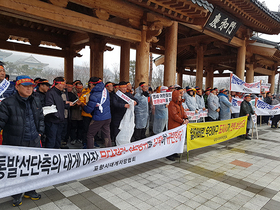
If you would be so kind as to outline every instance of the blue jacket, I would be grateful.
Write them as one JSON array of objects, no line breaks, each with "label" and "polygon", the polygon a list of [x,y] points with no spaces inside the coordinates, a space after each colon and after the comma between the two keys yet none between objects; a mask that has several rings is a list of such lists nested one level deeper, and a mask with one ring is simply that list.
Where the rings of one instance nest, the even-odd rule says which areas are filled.
[{"label": "blue jacket", "polygon": [[228,96],[222,93],[220,93],[218,94],[220,106],[220,120],[227,120],[231,118],[231,114],[230,107],[233,105],[229,102],[228,97]]},{"label": "blue jacket", "polygon": [[96,106],[98,102],[100,104],[102,96],[102,92],[105,87],[104,83],[103,82],[96,84],[96,85],[92,90],[91,89],[89,100],[86,106],[83,107],[84,111],[88,113],[91,113],[92,117],[92,120],[97,121],[101,121],[109,119],[111,119],[110,104],[110,96],[108,91],[106,89],[107,95],[106,101],[102,104],[103,110],[102,114],[98,106]]}]

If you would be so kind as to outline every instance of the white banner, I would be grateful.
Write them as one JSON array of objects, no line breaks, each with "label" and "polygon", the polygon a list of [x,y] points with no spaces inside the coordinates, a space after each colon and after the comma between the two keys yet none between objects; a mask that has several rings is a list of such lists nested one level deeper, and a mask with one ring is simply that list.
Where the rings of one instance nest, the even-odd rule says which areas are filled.
[{"label": "white banner", "polygon": [[261,91],[267,92],[270,91],[271,84],[269,83],[262,83],[261,86]]},{"label": "white banner", "polygon": [[128,144],[122,146],[98,149],[72,150],[74,149],[64,150],[26,147],[6,146],[0,145],[0,198],[61,183],[79,179],[139,164],[168,156],[175,153],[183,153],[186,131],[186,124],[174,129],[166,131],[148,138]]},{"label": "white banner", "polygon": [[204,112],[201,108],[198,112],[199,113],[195,113],[195,111],[185,111],[185,112],[187,115],[189,120],[197,120],[201,118],[209,116],[208,115],[208,110],[207,108]]},{"label": "white banner", "polygon": [[262,101],[263,100],[258,100],[256,104],[256,108],[255,111],[257,115],[276,115],[280,114],[280,104],[274,105],[270,105]]},{"label": "white banner", "polygon": [[167,92],[163,93],[155,93],[151,95],[152,97],[153,105],[156,105],[169,104],[169,103],[172,99],[172,92]]},{"label": "white banner", "polygon": [[255,93],[260,94],[261,88],[261,83],[260,81],[255,83],[246,83],[239,78],[234,74],[231,73],[230,76],[230,91],[240,92],[247,93]]},{"label": "white banner", "polygon": [[[230,107],[232,113],[240,113],[240,106],[243,100],[244,99],[236,98],[232,98],[232,102],[231,100],[232,105],[231,108]],[[253,110],[255,110],[255,99],[251,100],[250,102],[252,106]]]},{"label": "white banner", "polygon": [[116,92],[116,96],[117,95],[121,98],[128,103],[130,103],[130,101],[134,101],[133,100],[119,90]]}]

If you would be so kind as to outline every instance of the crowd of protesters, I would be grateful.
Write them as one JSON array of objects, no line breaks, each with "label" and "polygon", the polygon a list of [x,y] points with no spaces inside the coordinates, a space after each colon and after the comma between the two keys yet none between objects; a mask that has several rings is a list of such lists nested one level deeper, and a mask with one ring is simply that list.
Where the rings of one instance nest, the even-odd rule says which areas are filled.
[{"label": "crowd of protesters", "polygon": [[[62,77],[57,77],[50,83],[46,78],[37,78],[33,80],[27,75],[18,76],[14,83],[8,81],[3,63],[0,63],[0,129],[3,134],[3,145],[25,146],[32,147],[42,147],[58,149],[67,149],[70,144],[80,144],[82,149],[90,149],[99,147],[97,140],[105,147],[124,144],[117,138],[121,131],[120,125],[128,109],[134,107],[134,133],[129,142],[135,141],[145,138],[147,134],[152,135],[189,123],[186,111],[193,111],[197,114],[200,109],[204,110],[208,109],[208,116],[205,121],[226,120],[241,116],[248,116],[249,122],[254,113],[250,101],[252,96],[234,92],[230,94],[228,90],[208,87],[204,90],[198,87],[193,88],[188,86],[184,89],[177,84],[169,87],[159,86],[154,90],[144,82],[140,82],[134,89],[128,81],[122,81],[117,84],[110,82],[104,84],[101,78],[91,77],[85,86],[80,80],[72,81],[67,81]],[[151,94],[172,92],[172,99],[169,104],[153,105]],[[245,99],[241,104],[240,114],[231,114],[231,101],[233,97]],[[269,104],[280,103],[280,97],[273,98],[269,92],[261,96],[264,101]],[[23,195],[34,200],[40,199],[40,195],[34,190]],[[13,206],[20,206],[22,194],[14,195]],[[53,111],[44,116],[42,107],[51,107]],[[280,117],[275,116],[271,127],[275,127]],[[249,133],[250,127],[248,122],[245,138],[250,140]],[[176,154],[166,157],[174,162]]]}]

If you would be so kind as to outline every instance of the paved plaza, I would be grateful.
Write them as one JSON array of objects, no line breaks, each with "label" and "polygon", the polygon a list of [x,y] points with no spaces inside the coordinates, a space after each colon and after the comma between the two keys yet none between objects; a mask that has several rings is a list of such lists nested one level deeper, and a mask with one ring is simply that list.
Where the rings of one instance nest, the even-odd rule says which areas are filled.
[{"label": "paved plaza", "polygon": [[67,210],[86,209],[92,210],[97,209],[108,210],[121,209],[130,210],[139,209],[143,210],[148,209],[171,209],[224,210],[247,209],[256,210],[260,209],[267,210],[276,210],[280,208],[280,129],[272,129],[268,126],[261,126],[259,130],[259,139],[246,140],[239,137],[223,143],[191,151],[188,162],[184,153],[181,163],[170,161],[164,158],[124,169],[96,176],[52,186],[38,190],[42,196],[41,200],[33,201],[24,197],[22,207],[12,207],[12,198],[6,198],[0,199],[0,210],[12,209],[53,210],[63,209]]}]

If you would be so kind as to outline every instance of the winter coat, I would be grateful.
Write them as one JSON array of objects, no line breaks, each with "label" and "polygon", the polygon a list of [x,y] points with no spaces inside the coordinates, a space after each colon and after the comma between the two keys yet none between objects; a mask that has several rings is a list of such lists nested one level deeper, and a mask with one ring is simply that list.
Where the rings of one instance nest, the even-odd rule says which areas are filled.
[{"label": "winter coat", "polygon": [[[123,117],[126,112],[127,108],[123,107],[126,105],[124,104],[129,104],[117,95],[115,94],[113,94],[112,105],[113,110],[112,115],[112,120],[111,122],[113,126],[119,127],[119,125]],[[125,93],[123,93],[131,99],[137,102],[138,105],[138,99],[135,98],[131,93],[127,92]]]},{"label": "winter coat", "polygon": [[220,105],[220,120],[226,120],[231,119],[231,114],[230,107],[232,106],[231,102],[229,102],[228,96],[222,93],[221,92],[218,96]]},{"label": "winter coat", "polygon": [[240,111],[239,115],[240,117],[245,116],[248,114],[249,114],[248,120],[250,119],[252,114],[254,114],[254,113],[251,103],[244,100],[244,102],[243,100],[240,106]]},{"label": "winter coat", "polygon": [[[87,104],[89,100],[91,90],[88,88],[84,89],[83,89],[82,93],[79,99],[81,102],[82,103],[85,105],[87,105]],[[86,113],[83,109],[82,111],[82,114],[80,114],[84,117],[88,117],[92,118],[92,115],[90,113]],[[111,97],[110,98],[111,100]]]},{"label": "winter coat", "polygon": [[102,95],[103,89],[104,91],[105,86],[103,82],[99,82],[101,83],[96,84],[96,86],[91,89],[89,100],[86,106],[83,107],[84,111],[91,114],[92,116],[92,120],[97,121],[101,121],[111,119],[110,102],[110,98],[108,90],[106,89],[105,88],[107,95],[105,102],[102,104],[103,110],[103,112],[100,111],[99,106],[95,106],[98,104],[96,103],[101,104]]},{"label": "winter coat", "polygon": [[[30,126],[26,126],[27,123],[32,121],[26,119],[27,114],[26,113],[26,102],[21,98],[17,92],[15,94],[3,100],[0,106],[0,130],[4,129],[3,130],[3,145],[8,145],[21,146],[24,138],[25,132],[26,127],[30,127]],[[36,135],[33,132],[36,132],[42,135],[44,132],[44,117],[42,108],[40,100],[32,95],[28,99],[31,105],[30,107],[32,111],[33,116],[36,129],[36,131],[32,130],[32,136]],[[31,125],[31,129],[34,128],[34,125]]]},{"label": "winter coat", "polygon": [[163,105],[155,105],[155,111],[153,125],[153,130],[154,134],[159,134],[157,133],[163,132],[165,125],[167,125],[168,121],[168,109],[165,104],[161,104]]},{"label": "winter coat", "polygon": [[62,91],[61,91],[55,87],[51,88],[51,90],[50,88],[46,94],[45,101],[45,106],[57,105],[56,106],[57,111],[56,113],[52,113],[45,116],[45,120],[46,122],[57,123],[61,123],[64,121],[65,117],[65,109],[67,109],[69,108],[69,104],[66,104],[63,100],[61,94],[62,96]]},{"label": "winter coat", "polygon": [[251,103],[244,100],[244,102],[243,100],[240,106],[240,111],[239,115],[240,117],[245,116],[248,114],[249,114],[247,124],[247,129],[251,129],[252,125],[252,120],[251,115],[254,114],[254,111],[252,107]]},{"label": "winter coat", "polygon": [[186,120],[187,118],[187,116],[182,105],[182,102],[180,101],[178,101],[178,96],[179,98],[180,92],[177,90],[176,90],[172,92],[172,100],[169,104],[168,109],[168,129],[172,129],[177,127],[183,124],[185,118]]},{"label": "winter coat", "polygon": [[208,105],[208,113],[209,117],[210,117],[214,120],[218,120],[219,116],[219,112],[215,111],[220,107],[219,101],[219,98],[215,95],[212,93],[210,93],[207,99]]},{"label": "winter coat", "polygon": [[270,105],[271,105],[273,100],[271,100],[273,99],[269,97],[265,97],[264,100],[264,102]]},{"label": "winter coat", "polygon": [[37,88],[37,91],[33,93],[34,96],[39,98],[40,101],[43,108],[45,105],[45,99],[46,93],[40,92]]},{"label": "winter coat", "polygon": [[[74,106],[70,107],[71,116],[71,120],[77,120],[79,121],[83,120],[82,113],[83,108],[80,106],[76,104]],[[77,99],[79,99],[79,96],[77,92],[72,91],[73,96],[74,95],[76,99],[74,101]],[[80,96],[82,95],[81,93]]]},{"label": "winter coat", "polygon": [[138,104],[139,105],[135,106],[135,128],[138,129],[143,129],[147,127],[147,125],[149,114],[148,97],[144,96],[141,87],[137,87],[139,88],[136,88],[135,93],[136,93],[134,97],[137,99],[138,99]]},{"label": "winter coat", "polygon": [[184,96],[185,102],[187,106],[190,111],[194,111],[199,109],[197,104],[196,101],[195,97],[188,94],[189,93],[184,93],[183,98]]},{"label": "winter coat", "polygon": [[196,93],[195,97],[197,104],[198,108],[201,109],[205,108],[205,104],[203,96],[201,96],[197,94]]}]

